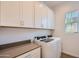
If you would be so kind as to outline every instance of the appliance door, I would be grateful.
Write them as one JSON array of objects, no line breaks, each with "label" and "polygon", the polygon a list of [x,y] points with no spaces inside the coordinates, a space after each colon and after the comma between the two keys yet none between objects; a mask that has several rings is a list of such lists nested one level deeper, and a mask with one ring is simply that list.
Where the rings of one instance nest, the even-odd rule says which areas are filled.
[{"label": "appliance door", "polygon": [[42,43],[42,57],[45,58],[56,58],[60,57],[61,53],[61,51],[60,40],[53,40],[53,41],[46,43]]}]

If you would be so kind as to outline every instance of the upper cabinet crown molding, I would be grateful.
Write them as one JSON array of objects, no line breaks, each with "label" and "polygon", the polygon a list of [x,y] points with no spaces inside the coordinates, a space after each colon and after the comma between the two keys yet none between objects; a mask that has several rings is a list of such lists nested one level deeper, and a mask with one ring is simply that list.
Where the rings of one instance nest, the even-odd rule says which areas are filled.
[{"label": "upper cabinet crown molding", "polygon": [[16,1],[12,2],[13,1],[1,1],[0,4],[1,2],[0,7],[0,26],[9,26],[20,27],[35,28],[51,29],[54,29],[54,20],[53,22],[54,18],[54,14],[53,11],[52,11],[45,5],[39,2],[34,2],[30,1],[32,2],[28,1],[18,1],[20,2]]}]

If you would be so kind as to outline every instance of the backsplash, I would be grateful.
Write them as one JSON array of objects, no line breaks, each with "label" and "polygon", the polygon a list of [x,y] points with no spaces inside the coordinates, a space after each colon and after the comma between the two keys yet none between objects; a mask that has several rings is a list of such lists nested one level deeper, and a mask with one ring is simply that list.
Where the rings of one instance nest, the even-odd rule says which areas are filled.
[{"label": "backsplash", "polygon": [[7,44],[7,43],[11,43],[21,41],[31,39],[33,39],[34,35],[35,36],[47,35],[52,34],[51,30],[37,29],[33,29],[19,28],[7,28],[3,27],[5,28],[1,27],[0,28],[0,45]]}]

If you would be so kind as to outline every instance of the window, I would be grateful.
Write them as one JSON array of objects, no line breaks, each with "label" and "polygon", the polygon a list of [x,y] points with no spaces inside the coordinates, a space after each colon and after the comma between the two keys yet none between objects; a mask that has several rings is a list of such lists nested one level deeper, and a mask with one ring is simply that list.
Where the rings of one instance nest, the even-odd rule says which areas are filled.
[{"label": "window", "polygon": [[65,32],[79,32],[79,10],[74,10],[76,11],[69,12],[65,14]]}]

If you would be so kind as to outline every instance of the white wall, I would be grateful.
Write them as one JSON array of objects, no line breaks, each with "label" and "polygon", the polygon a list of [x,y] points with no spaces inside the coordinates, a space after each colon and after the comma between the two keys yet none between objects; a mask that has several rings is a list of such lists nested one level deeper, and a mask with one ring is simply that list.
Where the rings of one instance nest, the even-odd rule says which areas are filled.
[{"label": "white wall", "polygon": [[79,3],[75,4],[77,3],[73,4],[75,3],[71,4],[63,4],[55,8],[55,12],[56,16],[55,14],[56,18],[56,21],[55,19],[56,25],[54,35],[54,36],[58,36],[61,37],[62,41],[63,52],[69,54],[73,56],[79,57],[79,33],[65,33],[64,30],[65,29],[64,26],[65,25],[64,22],[64,17],[65,13],[72,10],[79,9]]},{"label": "white wall", "polygon": [[31,29],[17,28],[6,28],[0,27],[0,45],[10,43],[24,40],[33,39],[34,36],[39,36],[44,35],[51,34],[51,31],[49,30],[44,30],[38,29],[40,30],[36,29]]}]

